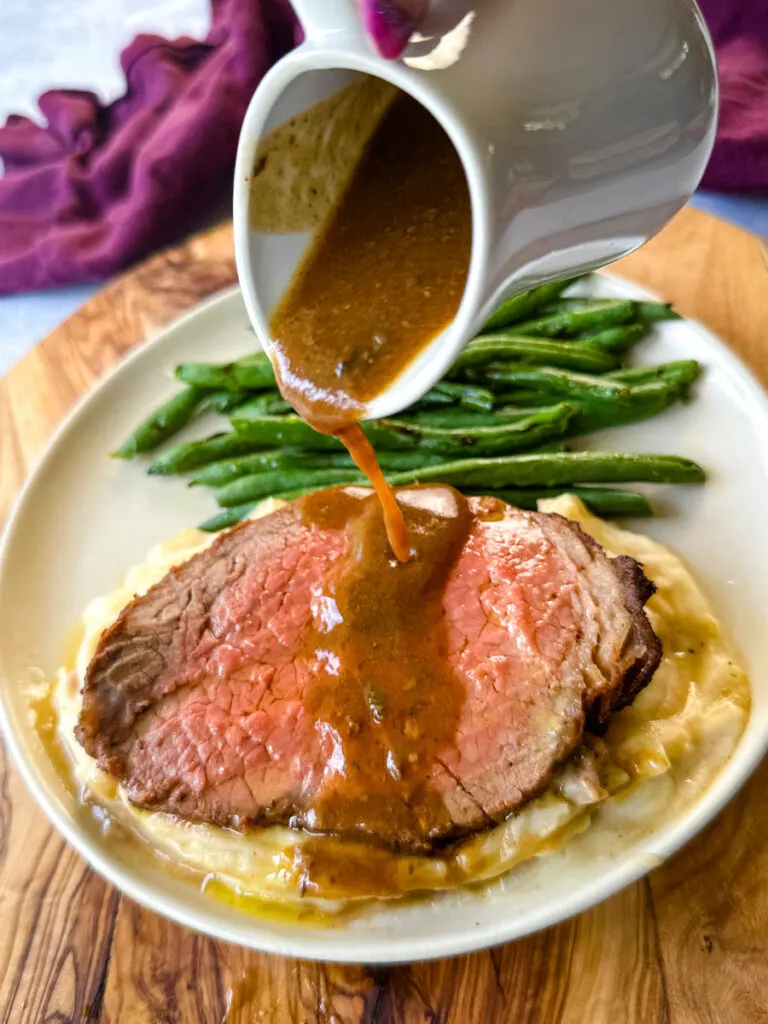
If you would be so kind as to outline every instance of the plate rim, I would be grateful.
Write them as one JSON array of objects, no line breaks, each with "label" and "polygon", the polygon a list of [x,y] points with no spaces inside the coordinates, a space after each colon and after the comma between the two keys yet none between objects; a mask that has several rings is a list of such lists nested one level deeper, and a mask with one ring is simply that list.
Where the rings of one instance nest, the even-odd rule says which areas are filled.
[{"label": "plate rim", "polygon": [[[713,781],[684,814],[635,846],[625,864],[610,868],[581,892],[543,904],[543,908],[526,914],[524,927],[515,927],[516,917],[453,935],[438,934],[430,939],[429,949],[424,949],[424,940],[400,936],[366,938],[339,925],[319,928],[298,925],[295,935],[287,937],[269,929],[257,915],[242,914],[228,922],[190,904],[178,896],[163,894],[152,880],[134,879],[117,858],[111,857],[59,810],[59,799],[38,772],[35,759],[15,739],[10,709],[5,707],[4,690],[8,680],[0,648],[0,729],[12,759],[33,798],[57,831],[100,876],[141,905],[201,934],[264,952],[310,960],[341,963],[400,964],[463,955],[518,939],[562,922],[594,906],[642,878],[685,845],[710,822],[746,783],[768,751],[768,721],[756,721],[753,708],[735,750]],[[212,308],[240,296],[240,287],[236,284],[217,291],[167,323],[125,355],[73,405],[45,443],[13,503],[0,538],[0,579],[4,576],[14,537],[38,480],[59,451],[66,436],[100,394],[121,370],[164,342],[165,338]],[[768,431],[768,393],[746,364],[716,335],[694,318],[685,317],[686,324],[712,349],[759,411],[762,422]],[[659,301],[657,295],[617,273],[604,273],[599,276],[646,299]],[[358,940],[346,948],[333,938],[347,934]],[[752,746],[744,750],[747,738]]]}]

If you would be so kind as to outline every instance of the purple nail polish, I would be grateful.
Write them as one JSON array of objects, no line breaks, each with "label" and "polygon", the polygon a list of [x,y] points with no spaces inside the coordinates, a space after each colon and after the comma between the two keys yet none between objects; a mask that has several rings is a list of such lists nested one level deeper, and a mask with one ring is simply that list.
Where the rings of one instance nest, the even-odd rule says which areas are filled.
[{"label": "purple nail polish", "polygon": [[364,26],[381,56],[387,59],[394,59],[400,56],[405,48],[411,35],[425,14],[428,5],[427,0],[361,0],[361,12]]}]

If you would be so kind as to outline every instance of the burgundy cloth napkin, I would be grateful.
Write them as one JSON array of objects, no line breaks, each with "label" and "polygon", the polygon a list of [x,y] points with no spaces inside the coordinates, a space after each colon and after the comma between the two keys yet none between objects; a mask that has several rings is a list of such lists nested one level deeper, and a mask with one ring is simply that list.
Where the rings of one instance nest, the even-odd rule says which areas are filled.
[{"label": "burgundy cloth napkin", "polygon": [[720,121],[716,145],[703,182],[704,187],[722,191],[768,192],[768,0],[698,0],[715,42],[721,89]]},{"label": "burgundy cloth napkin", "polygon": [[287,0],[212,0],[212,27],[204,43],[182,38],[171,42],[150,34],[137,37],[120,55],[127,86],[124,96],[105,106],[90,91],[49,91],[40,98],[40,108],[49,123],[46,129],[23,117],[12,115],[0,130],[0,153],[6,172],[0,179],[0,294],[106,278],[182,233],[213,195],[220,195],[230,181],[240,125],[254,89],[270,65],[297,43],[299,29]]},{"label": "burgundy cloth napkin", "polygon": [[[295,44],[301,34],[287,0],[212,0],[213,25],[204,43],[183,39],[171,42],[155,36],[140,36],[121,54],[127,93],[111,105],[102,105],[91,92],[48,91],[39,102],[49,126],[43,128],[24,117],[11,117],[0,131],[0,155],[7,171],[0,181],[0,294],[105,278],[181,234],[211,197],[226,187],[231,175],[240,125],[253,89],[270,65]],[[768,190],[768,0],[699,0],[715,40],[721,76],[722,110],[718,142],[703,184],[716,190]]]}]

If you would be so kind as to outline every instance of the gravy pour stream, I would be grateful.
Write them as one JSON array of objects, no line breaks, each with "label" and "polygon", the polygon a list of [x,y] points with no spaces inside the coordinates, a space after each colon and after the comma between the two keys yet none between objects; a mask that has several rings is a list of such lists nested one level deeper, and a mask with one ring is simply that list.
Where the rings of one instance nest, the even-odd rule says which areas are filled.
[{"label": "gravy pour stream", "polygon": [[300,266],[289,289],[274,314],[270,326],[282,394],[316,430],[338,436],[373,485],[384,508],[389,543],[398,560],[407,561],[411,553],[401,510],[380,469],[373,451],[359,424],[367,402],[386,389],[430,341],[451,322],[461,301],[469,264],[471,237],[471,210],[463,167],[447,135],[431,115],[411,97],[397,93],[358,164],[340,204]]}]

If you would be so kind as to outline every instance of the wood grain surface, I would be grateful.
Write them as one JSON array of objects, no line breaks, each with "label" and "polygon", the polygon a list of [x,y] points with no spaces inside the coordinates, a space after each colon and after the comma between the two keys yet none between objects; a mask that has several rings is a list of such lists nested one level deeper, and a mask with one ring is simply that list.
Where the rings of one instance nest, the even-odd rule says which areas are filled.
[{"label": "wood grain surface", "polygon": [[[463,1024],[760,1024],[768,1021],[768,761],[705,832],[646,879],[579,917],[526,939],[471,956],[389,969],[315,964],[254,953],[196,935],[137,906],[95,875],[46,823],[0,745],[0,1024],[108,1022],[114,1024]],[[230,226],[224,225],[158,256],[113,283],[41,343],[0,381],[0,521],[52,431],[70,406],[129,349],[197,300],[235,280]],[[734,228],[687,209],[654,241],[614,269],[647,286],[714,330],[768,383],[768,272],[759,241]]]}]

